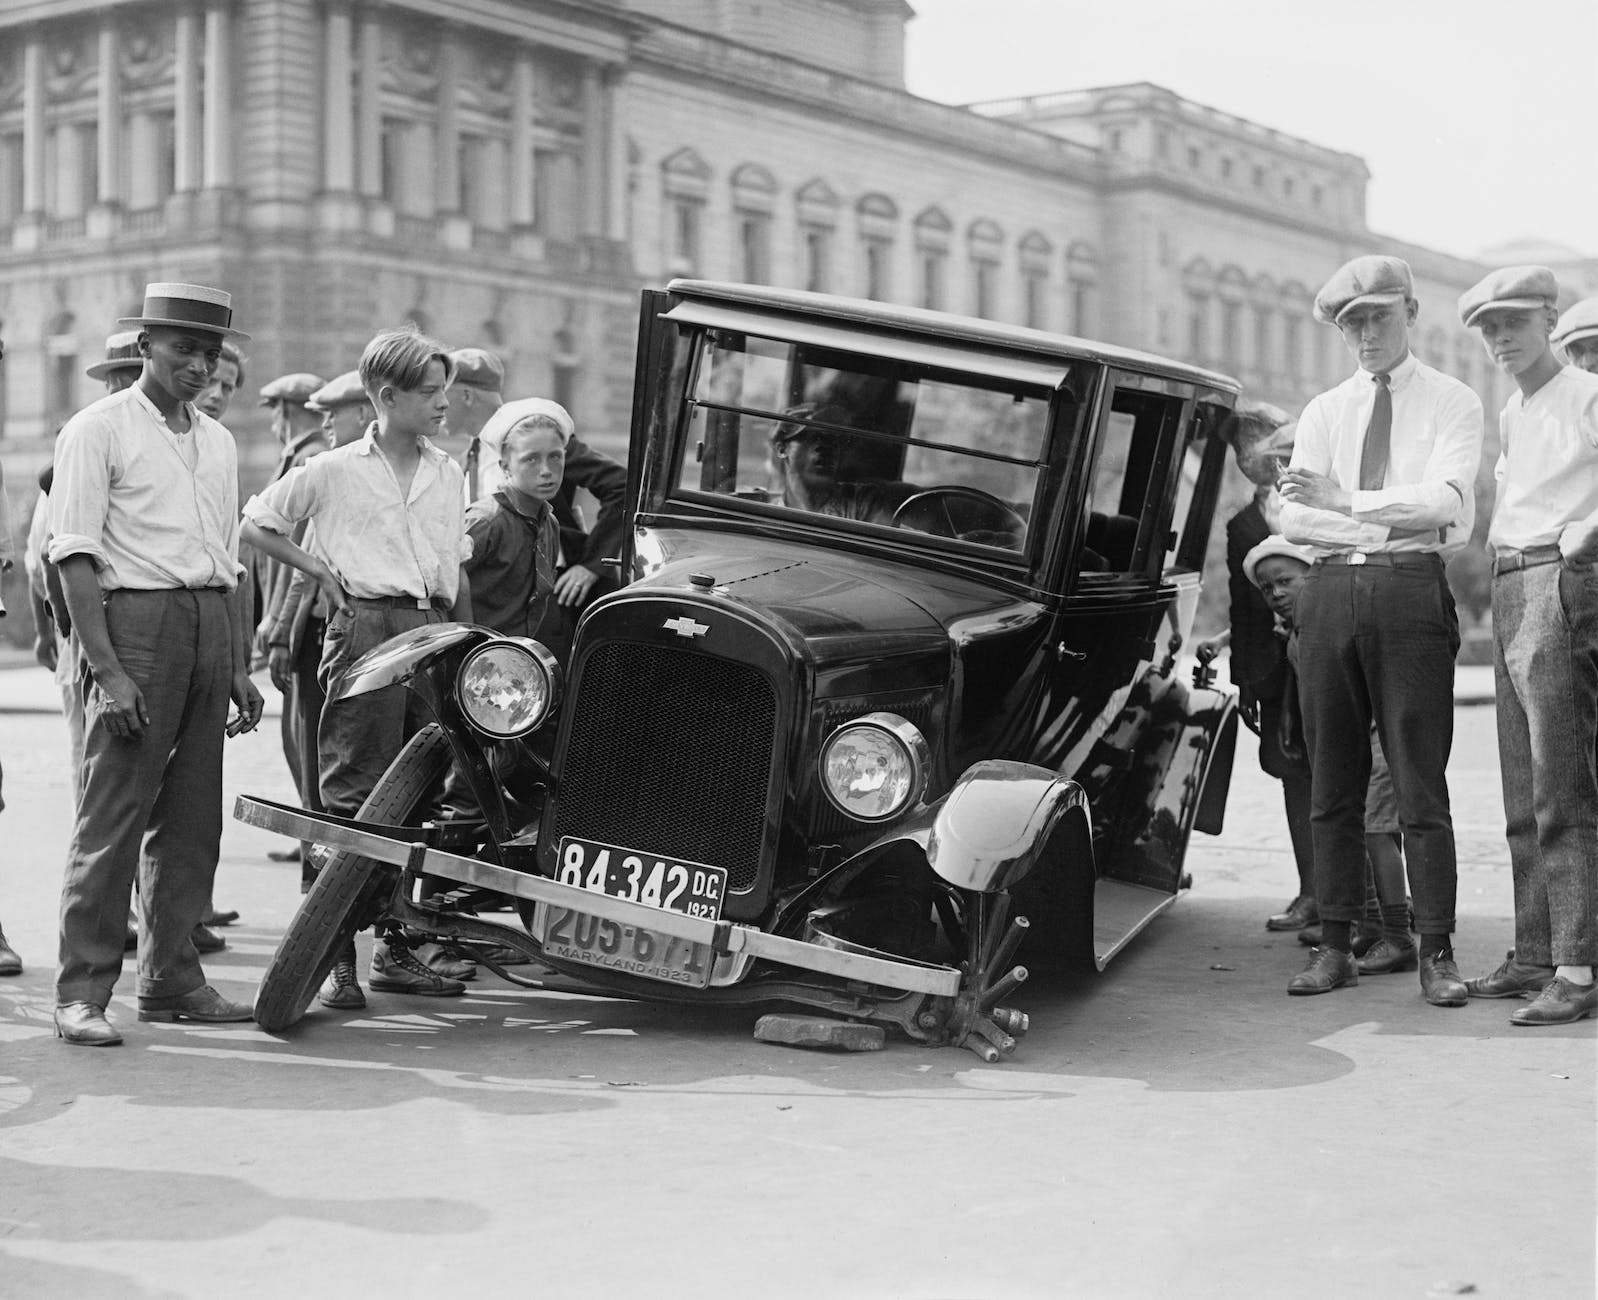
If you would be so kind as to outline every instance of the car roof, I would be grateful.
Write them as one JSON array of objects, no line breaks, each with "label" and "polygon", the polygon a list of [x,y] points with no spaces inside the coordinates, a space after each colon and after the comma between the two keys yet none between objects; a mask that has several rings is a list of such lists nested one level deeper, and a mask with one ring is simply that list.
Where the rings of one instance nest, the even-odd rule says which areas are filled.
[{"label": "car roof", "polygon": [[1187,382],[1236,394],[1242,390],[1239,382],[1227,375],[1153,354],[1081,338],[955,314],[819,293],[746,284],[675,278],[666,288],[677,297],[724,303],[770,312],[794,314],[877,330],[905,332],[932,339],[960,342],[989,349],[1000,349],[1058,360],[1087,360]]}]

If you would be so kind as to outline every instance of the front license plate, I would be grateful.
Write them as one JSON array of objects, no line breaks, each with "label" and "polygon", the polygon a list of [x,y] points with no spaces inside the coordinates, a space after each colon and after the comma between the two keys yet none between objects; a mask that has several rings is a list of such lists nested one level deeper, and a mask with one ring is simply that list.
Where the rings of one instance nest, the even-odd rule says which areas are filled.
[{"label": "front license plate", "polygon": [[[708,920],[719,920],[728,876],[725,868],[664,858],[620,846],[565,837],[560,842],[556,879],[560,884]],[[551,956],[689,987],[707,987],[714,962],[709,946],[568,909],[551,907],[542,945]]]}]

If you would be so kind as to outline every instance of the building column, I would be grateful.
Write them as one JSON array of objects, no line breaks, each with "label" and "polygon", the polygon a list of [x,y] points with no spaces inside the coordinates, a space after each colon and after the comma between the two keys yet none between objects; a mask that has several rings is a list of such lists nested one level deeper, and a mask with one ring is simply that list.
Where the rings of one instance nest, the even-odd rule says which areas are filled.
[{"label": "building column", "polygon": [[118,60],[118,31],[113,10],[102,15],[98,38],[97,139],[98,202],[102,205],[120,204],[124,199],[121,184],[122,144],[121,93]]},{"label": "building column", "polygon": [[77,124],[67,123],[56,126],[55,172],[56,176],[54,217],[74,217],[84,214],[86,196],[83,192],[84,167],[82,134]]},{"label": "building column", "polygon": [[23,213],[40,213],[44,208],[46,140],[45,112],[46,90],[44,76],[44,45],[41,37],[36,29],[29,31],[24,51],[23,127]]},{"label": "building column", "polygon": [[435,162],[440,215],[457,214],[461,208],[460,143],[458,102],[459,98],[460,54],[458,35],[451,26],[443,30],[439,56],[439,75],[437,89],[437,141]]},{"label": "building column", "polygon": [[604,146],[606,175],[604,232],[608,240],[621,244],[627,240],[627,224],[629,166],[626,130],[624,68],[618,64],[606,78],[605,122],[606,130]]},{"label": "building column", "polygon": [[196,12],[185,4],[176,15],[174,51],[174,125],[175,147],[174,188],[176,192],[193,191],[200,185],[199,21]]},{"label": "building column", "polygon": [[584,63],[581,80],[581,139],[582,143],[581,210],[580,236],[598,236],[604,233],[604,212],[607,190],[605,159],[604,103],[601,68],[596,62],[590,61]]},{"label": "building column", "polygon": [[324,48],[325,70],[323,116],[323,190],[335,193],[350,193],[354,187],[353,146],[353,114],[351,40],[352,26],[348,6],[340,0],[333,0],[326,12]]},{"label": "building column", "polygon": [[208,0],[204,22],[205,76],[204,87],[204,184],[206,188],[228,188],[234,184],[231,98],[233,83],[231,14],[228,0]]},{"label": "building column", "polygon": [[129,187],[127,196],[128,206],[134,210],[151,209],[158,204],[159,128],[156,118],[150,112],[133,113],[129,126]]},{"label": "building column", "polygon": [[535,78],[532,47],[523,44],[516,51],[513,73],[510,152],[510,220],[513,228],[529,228],[534,224],[536,211],[534,192],[535,177],[533,144],[535,105]]},{"label": "building column", "polygon": [[369,2],[361,11],[359,30],[359,91],[356,111],[359,146],[359,192],[364,196],[376,198],[382,195],[381,26],[377,7]]}]

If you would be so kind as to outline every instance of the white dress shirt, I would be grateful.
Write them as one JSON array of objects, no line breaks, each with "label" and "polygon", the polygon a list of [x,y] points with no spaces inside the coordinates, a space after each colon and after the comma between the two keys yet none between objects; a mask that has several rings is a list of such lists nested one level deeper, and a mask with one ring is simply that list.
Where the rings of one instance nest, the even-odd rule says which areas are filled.
[{"label": "white dress shirt", "polygon": [[407,493],[402,490],[392,467],[377,445],[373,423],[362,440],[321,454],[288,473],[245,503],[244,517],[264,529],[290,537],[300,521],[312,521],[315,529],[306,533],[307,549],[328,564],[349,596],[360,598],[407,596],[453,605],[458,591],[460,565],[471,556],[471,541],[465,529],[462,470],[448,455],[424,438],[420,440],[421,456]]},{"label": "white dress shirt", "polygon": [[54,452],[55,472],[51,491],[49,559],[57,563],[80,553],[92,559],[102,589],[162,590],[235,587],[242,570],[237,560],[238,476],[235,441],[227,429],[188,403],[189,432],[175,434],[139,384],[101,398],[72,417],[62,430]]},{"label": "white dress shirt", "polygon": [[1494,552],[1523,550],[1557,543],[1563,526],[1598,515],[1598,376],[1567,365],[1527,399],[1517,388],[1508,399],[1500,417],[1502,451],[1496,466],[1497,494],[1488,541]]},{"label": "white dress shirt", "polygon": [[1318,472],[1353,490],[1351,516],[1292,502],[1283,504],[1281,526],[1289,540],[1310,546],[1321,556],[1358,550],[1370,552],[1399,551],[1456,553],[1468,543],[1475,516],[1474,482],[1481,455],[1483,416],[1481,402],[1468,386],[1419,361],[1411,354],[1389,373],[1393,416],[1386,486],[1375,490],[1357,489],[1363,444],[1378,389],[1376,377],[1364,370],[1311,400],[1298,421],[1291,467]]}]

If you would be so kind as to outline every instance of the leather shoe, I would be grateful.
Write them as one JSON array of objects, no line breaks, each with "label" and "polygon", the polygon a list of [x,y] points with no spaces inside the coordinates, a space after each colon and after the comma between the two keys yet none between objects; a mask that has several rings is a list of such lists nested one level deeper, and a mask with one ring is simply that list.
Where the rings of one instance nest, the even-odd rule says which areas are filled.
[{"label": "leather shoe", "polygon": [[225,949],[226,941],[219,935],[210,930],[203,923],[195,925],[190,937],[197,951],[202,954],[214,953]]},{"label": "leather shoe", "polygon": [[1359,972],[1352,954],[1325,946],[1314,949],[1304,970],[1292,977],[1287,990],[1290,995],[1310,995],[1326,993],[1343,986],[1352,987],[1357,985]]},{"label": "leather shoe", "polygon": [[202,920],[203,925],[209,927],[225,927],[231,925],[238,920],[240,915],[237,910],[218,911],[213,905]]},{"label": "leather shoe", "polygon": [[10,946],[5,937],[3,929],[0,929],[0,976],[11,976],[20,974],[24,971],[21,956]]},{"label": "leather shoe", "polygon": [[1399,944],[1384,937],[1378,939],[1356,962],[1361,975],[1394,973],[1416,969],[1418,962],[1418,951],[1414,943]]},{"label": "leather shoe", "polygon": [[1538,996],[1527,1005],[1514,1011],[1509,1019],[1516,1026],[1536,1026],[1569,1023],[1598,1013],[1598,984],[1579,985],[1556,975],[1547,983]]},{"label": "leather shoe", "polygon": [[1469,996],[1466,986],[1461,978],[1451,948],[1434,954],[1420,956],[1418,962],[1420,983],[1426,1001],[1434,1006],[1456,1007],[1465,1005]]},{"label": "leather shoe", "polygon": [[96,1046],[114,1046],[122,1043],[122,1035],[107,1021],[103,1008],[89,1002],[79,1001],[58,1006],[54,1013],[55,1035],[71,1045]]},{"label": "leather shoe", "polygon": [[337,1010],[359,1010],[366,1007],[366,999],[358,981],[354,961],[349,959],[341,959],[335,963],[317,998],[323,1006]]},{"label": "leather shoe", "polygon": [[1465,980],[1470,997],[1489,998],[1508,998],[1541,991],[1555,976],[1554,967],[1520,962],[1515,959],[1514,949],[1506,953],[1506,960],[1489,975]]},{"label": "leather shoe", "polygon": [[253,1012],[250,1007],[224,999],[212,986],[204,985],[186,994],[176,996],[138,997],[138,1017],[139,1021],[170,1022],[189,1020],[199,1023],[228,1023],[253,1021]]},{"label": "leather shoe", "polygon": [[1299,943],[1312,948],[1321,947],[1324,937],[1323,926],[1318,922],[1307,925],[1297,933],[1297,939]]},{"label": "leather shoe", "polygon": [[397,942],[378,941],[373,947],[369,984],[374,991],[405,993],[431,997],[457,996],[465,993],[465,985],[459,980],[441,975],[422,963],[408,948]]},{"label": "leather shoe", "polygon": [[1350,938],[1350,947],[1356,959],[1365,956],[1382,938],[1382,932],[1379,923],[1362,920],[1354,922]]},{"label": "leather shoe", "polygon": [[1300,930],[1319,919],[1318,905],[1315,899],[1307,895],[1300,895],[1293,900],[1283,912],[1268,917],[1265,924],[1267,930],[1283,932]]},{"label": "leather shoe", "polygon": [[455,958],[441,945],[435,942],[427,942],[417,946],[414,950],[416,958],[434,972],[446,978],[465,982],[476,979],[477,969],[475,962]]}]

